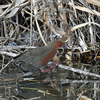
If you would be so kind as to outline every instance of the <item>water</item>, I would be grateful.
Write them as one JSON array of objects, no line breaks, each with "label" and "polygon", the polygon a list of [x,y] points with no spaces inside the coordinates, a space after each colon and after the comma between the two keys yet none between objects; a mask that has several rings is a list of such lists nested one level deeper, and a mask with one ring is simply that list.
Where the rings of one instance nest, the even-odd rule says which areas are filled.
[{"label": "water", "polygon": [[[0,100],[81,100],[83,98],[87,98],[87,100],[100,100],[100,79],[92,76],[84,75],[74,72],[59,68],[54,68],[51,73],[51,71],[46,72],[48,73],[41,74],[37,72],[36,71],[33,75],[25,77],[22,77],[23,73],[20,69],[13,67],[9,66],[8,68],[4,69],[0,77]],[[98,63],[96,61],[96,64],[89,64],[79,63],[81,64],[73,63],[68,65],[72,65],[69,67],[72,67],[80,69],[84,71],[89,71],[89,72],[98,74],[100,73],[99,71],[100,67]],[[81,99],[79,99],[80,97]]]}]

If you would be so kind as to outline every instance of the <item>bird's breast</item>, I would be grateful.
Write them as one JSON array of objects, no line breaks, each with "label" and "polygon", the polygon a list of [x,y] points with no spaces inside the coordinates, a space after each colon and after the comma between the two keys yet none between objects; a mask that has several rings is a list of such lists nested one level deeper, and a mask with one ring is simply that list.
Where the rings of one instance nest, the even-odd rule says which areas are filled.
[{"label": "bird's breast", "polygon": [[55,55],[57,50],[53,50],[53,51],[49,53],[49,54],[45,56],[41,62],[42,67],[46,65],[54,56]]}]

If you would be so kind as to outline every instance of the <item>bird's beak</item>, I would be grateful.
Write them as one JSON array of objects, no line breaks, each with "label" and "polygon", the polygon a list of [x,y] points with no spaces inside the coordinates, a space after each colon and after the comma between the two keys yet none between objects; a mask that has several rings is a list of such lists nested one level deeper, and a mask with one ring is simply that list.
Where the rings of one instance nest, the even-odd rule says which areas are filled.
[{"label": "bird's beak", "polygon": [[69,48],[64,44],[63,43],[62,48],[67,49]]}]

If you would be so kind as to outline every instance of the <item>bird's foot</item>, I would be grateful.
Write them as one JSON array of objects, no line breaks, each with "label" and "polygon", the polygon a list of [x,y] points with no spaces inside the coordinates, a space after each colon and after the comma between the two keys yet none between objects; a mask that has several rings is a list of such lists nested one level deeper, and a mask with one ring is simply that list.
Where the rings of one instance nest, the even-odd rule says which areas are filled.
[{"label": "bird's foot", "polygon": [[51,67],[45,70],[42,70],[39,72],[43,73],[47,72],[47,71],[57,67],[60,63],[59,61],[58,63],[54,63]]}]

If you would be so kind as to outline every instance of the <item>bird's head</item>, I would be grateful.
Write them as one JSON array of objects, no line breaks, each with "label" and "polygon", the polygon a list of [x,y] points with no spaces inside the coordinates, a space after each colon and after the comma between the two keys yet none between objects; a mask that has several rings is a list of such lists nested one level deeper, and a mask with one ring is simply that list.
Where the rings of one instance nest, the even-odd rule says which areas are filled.
[{"label": "bird's head", "polygon": [[63,45],[64,44],[60,41],[56,41],[54,44],[54,48],[57,49],[61,48]]}]

